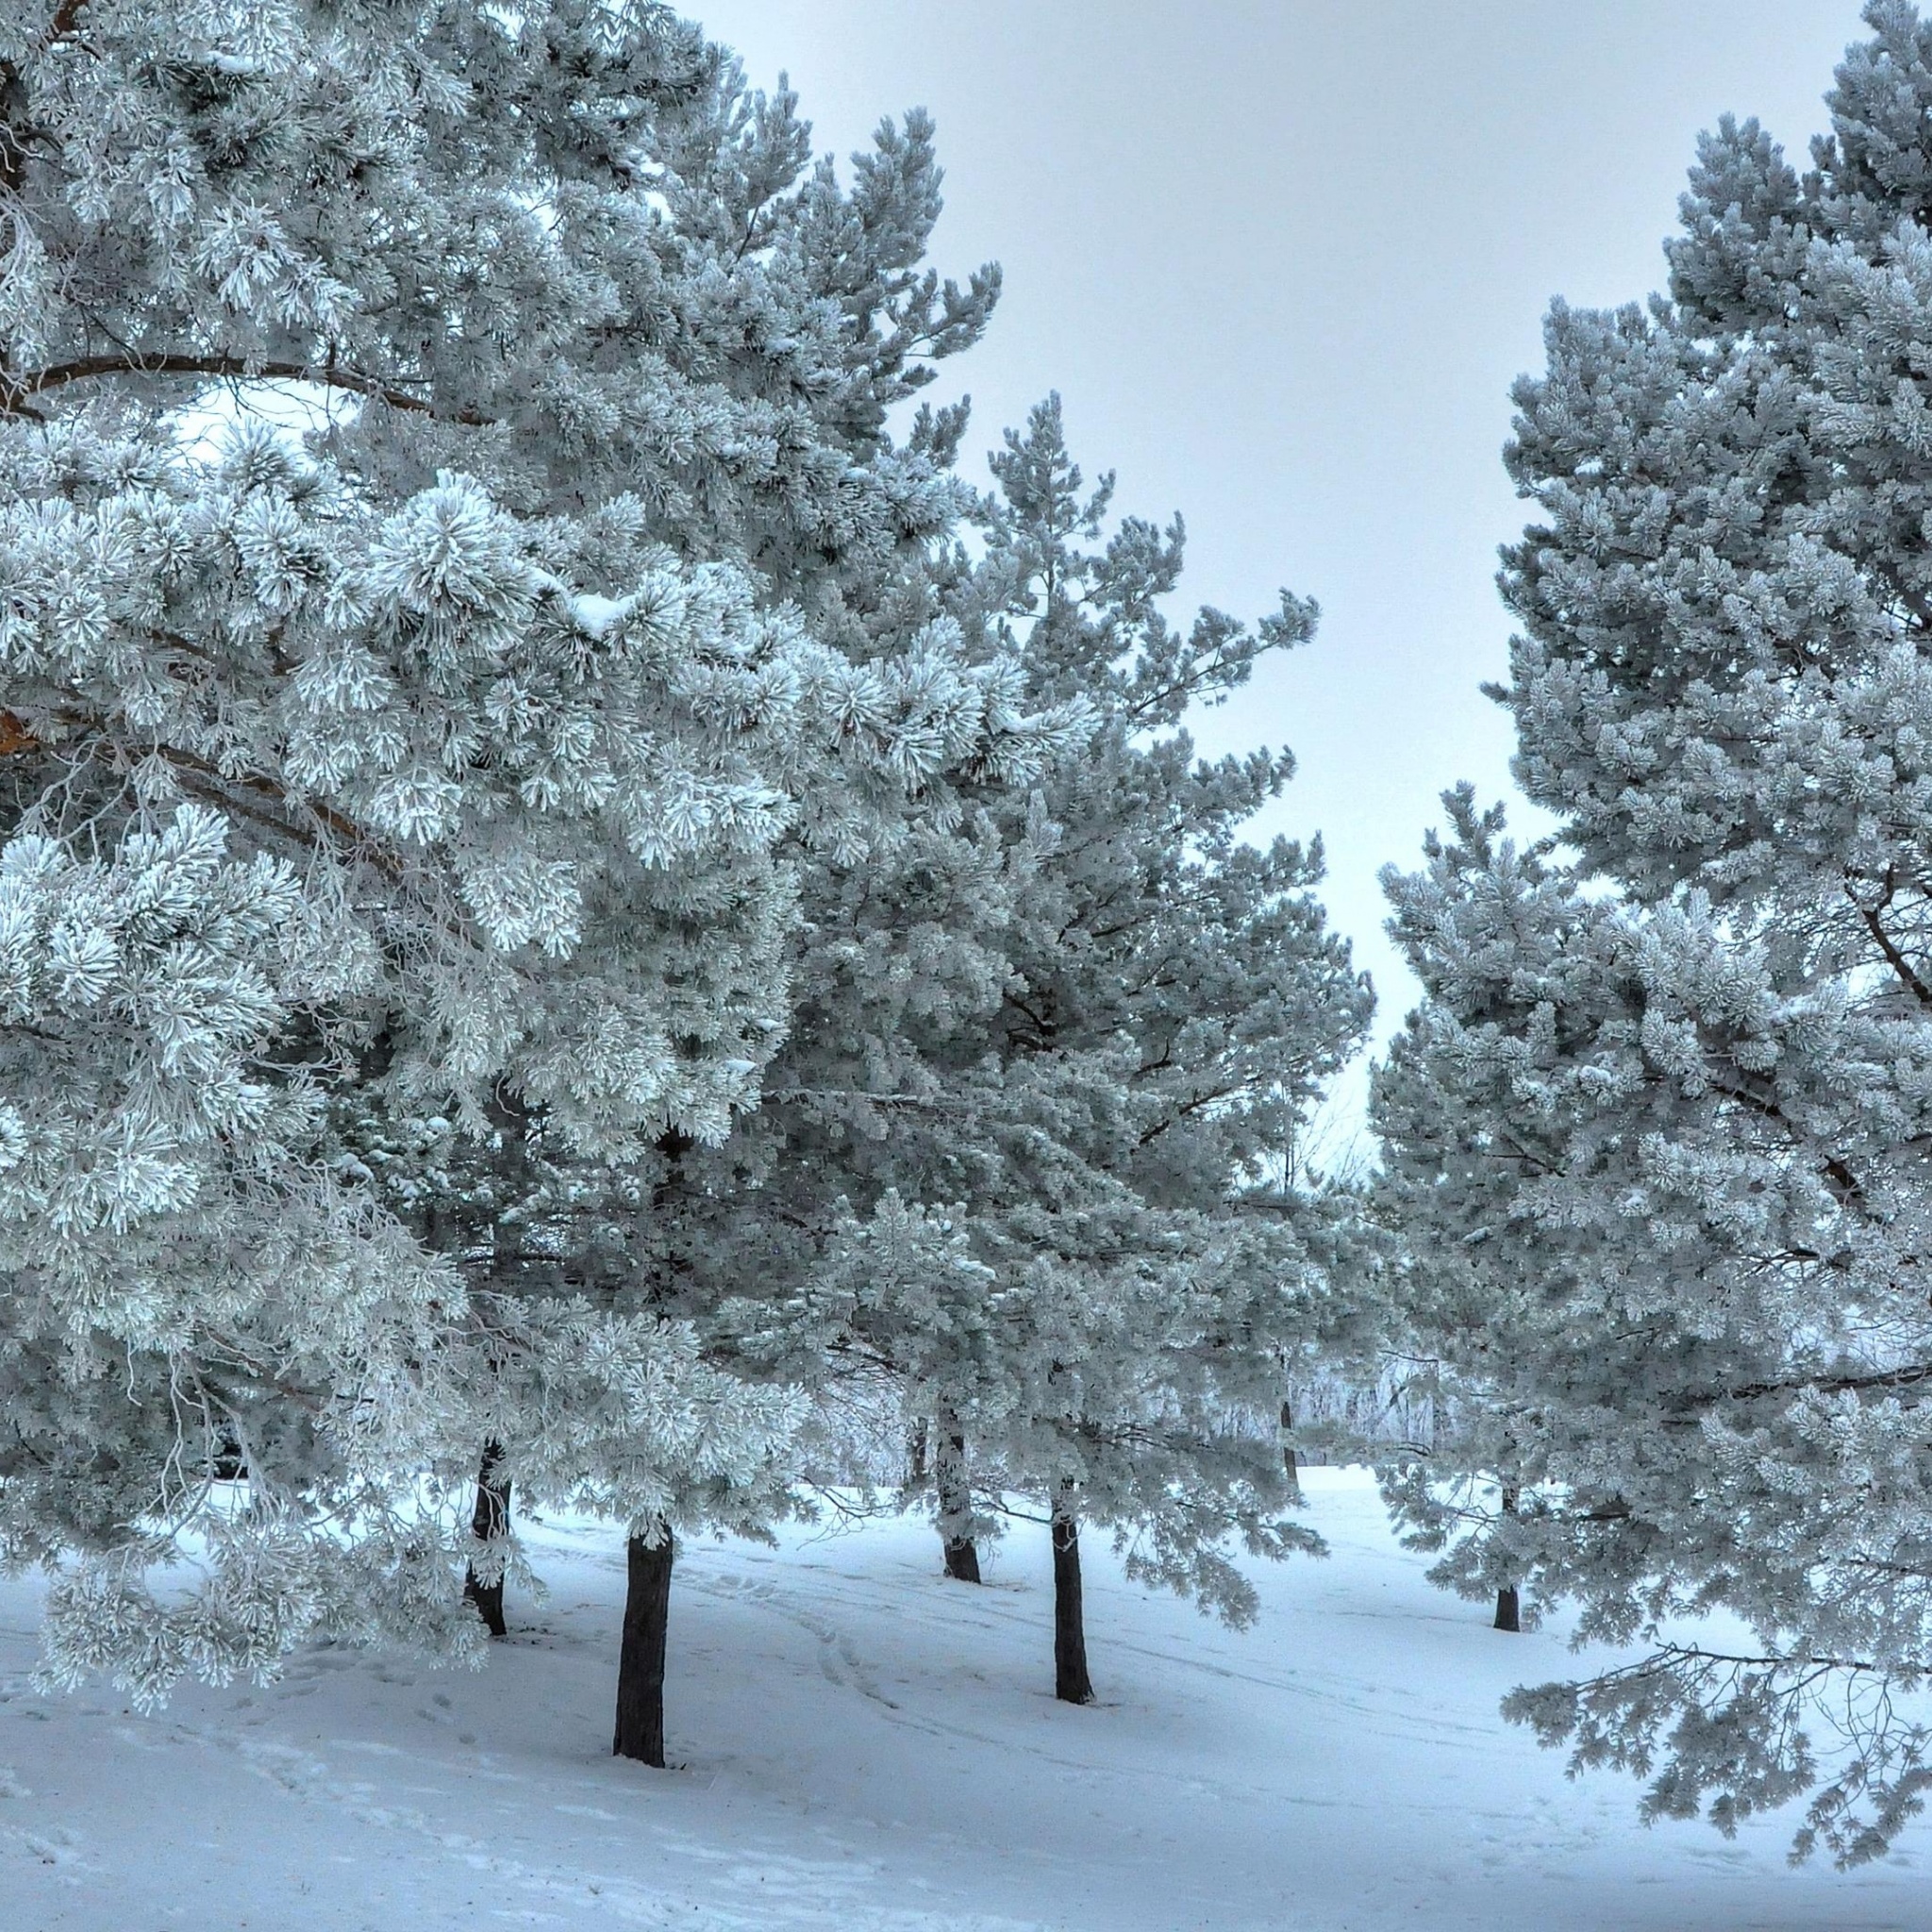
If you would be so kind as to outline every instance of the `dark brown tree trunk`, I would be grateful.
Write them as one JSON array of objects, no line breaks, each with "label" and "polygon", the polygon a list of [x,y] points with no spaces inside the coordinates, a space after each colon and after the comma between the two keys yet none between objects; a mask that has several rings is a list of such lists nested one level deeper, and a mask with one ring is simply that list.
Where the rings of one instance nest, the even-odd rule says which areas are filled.
[{"label": "dark brown tree trunk", "polygon": [[[1500,1631],[1520,1633],[1522,1627],[1519,1590],[1513,1583],[1498,1589],[1492,1627]],[[1505,1485],[1502,1491],[1502,1513],[1512,1518],[1517,1512],[1519,1492],[1516,1488]]]},{"label": "dark brown tree trunk", "polygon": [[935,1476],[939,1506],[939,1526],[943,1541],[945,1572],[949,1578],[977,1584],[982,1580],[975,1544],[970,1533],[973,1517],[971,1488],[967,1471],[964,1434],[958,1422],[949,1411],[941,1410],[939,1421],[939,1439],[935,1459]]},{"label": "dark brown tree trunk", "polygon": [[[480,1541],[491,1541],[508,1535],[512,1485],[508,1480],[496,1478],[503,1460],[501,1445],[491,1442],[485,1445],[479,1468],[472,1526],[474,1537]],[[504,1638],[508,1633],[504,1613],[504,1580],[500,1569],[491,1582],[481,1581],[473,1564],[466,1573],[464,1597],[475,1607],[492,1638]]]},{"label": "dark brown tree trunk", "polygon": [[655,1525],[655,1542],[639,1534],[630,1537],[627,1546],[627,1592],[621,1641],[613,1753],[661,1769],[665,1765],[663,1707],[669,1599],[675,1548],[668,1524]]},{"label": "dark brown tree trunk", "polygon": [[1285,1394],[1280,1403],[1279,1424],[1282,1437],[1282,1457],[1289,1488],[1293,1494],[1300,1496],[1299,1471],[1297,1456],[1291,1438],[1293,1423],[1291,1400]]},{"label": "dark brown tree trunk", "polygon": [[1087,1664],[1077,1520],[1073,1509],[1073,1485],[1062,1484],[1052,1512],[1051,1531],[1055,1592],[1055,1657],[1056,1698],[1081,1706],[1094,1700]]}]

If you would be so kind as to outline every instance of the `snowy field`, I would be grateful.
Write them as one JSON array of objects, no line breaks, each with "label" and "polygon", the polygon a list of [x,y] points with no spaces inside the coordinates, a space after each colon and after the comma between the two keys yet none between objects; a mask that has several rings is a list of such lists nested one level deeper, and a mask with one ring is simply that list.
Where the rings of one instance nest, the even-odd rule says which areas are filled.
[{"label": "snowy field", "polygon": [[1699,1825],[1639,1826],[1630,1785],[1608,1775],[1578,1784],[1494,1710],[1511,1682],[1564,1673],[1570,1658],[1556,1634],[1508,1638],[1422,1581],[1422,1562],[1393,1546],[1365,1477],[1313,1471],[1310,1511],[1335,1556],[1267,1572],[1259,1624],[1235,1635],[1124,1582],[1099,1551],[1089,1552],[1089,1632],[1100,1706],[1063,1707],[1050,1698],[1050,1591],[1043,1532],[1008,1540],[983,1590],[941,1581],[930,1527],[903,1520],[834,1536],[795,1533],[783,1550],[691,1545],[674,1599],[669,1774],[608,1757],[622,1544],[598,1525],[525,1527],[552,1594],[478,1674],[338,1651],[304,1654],[271,1690],[190,1690],[149,1718],[99,1692],[46,1701],[29,1691],[35,1597],[17,1582],[0,1599],[0,1924],[7,1932],[142,1932],[181,1924],[212,1932],[425,1932],[491,1926],[958,1928],[1249,1928],[1728,1932],[1924,1927],[1932,1827],[1909,1833],[1891,1861],[1850,1875],[1783,1864],[1790,1820],[1761,1821],[1732,1844]]}]

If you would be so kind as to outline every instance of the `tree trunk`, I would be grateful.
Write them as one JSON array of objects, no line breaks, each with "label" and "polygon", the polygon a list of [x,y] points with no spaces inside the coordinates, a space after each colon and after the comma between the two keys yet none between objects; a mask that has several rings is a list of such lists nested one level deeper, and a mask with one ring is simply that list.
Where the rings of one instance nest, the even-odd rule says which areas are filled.
[{"label": "tree trunk", "polygon": [[970,1532],[973,1517],[971,1490],[967,1471],[963,1431],[956,1416],[942,1408],[939,1421],[940,1435],[935,1460],[935,1476],[939,1506],[939,1526],[943,1541],[945,1573],[950,1579],[978,1584],[982,1580],[976,1548]]},{"label": "tree trunk", "polygon": [[908,1465],[907,1482],[909,1489],[922,1491],[929,1478],[929,1425],[925,1419],[922,1418],[908,1427],[907,1444]]},{"label": "tree trunk", "polygon": [[[479,1469],[472,1527],[474,1537],[480,1541],[492,1541],[508,1534],[511,1482],[495,1477],[504,1458],[501,1445],[492,1441],[485,1445]],[[464,1591],[465,1598],[474,1606],[493,1639],[508,1635],[504,1612],[504,1580],[500,1570],[491,1583],[480,1580],[473,1564],[467,1571]]]},{"label": "tree trunk", "polygon": [[1292,1416],[1291,1400],[1285,1394],[1280,1402],[1279,1424],[1282,1440],[1282,1457],[1289,1489],[1295,1496],[1300,1497],[1298,1459],[1291,1441]]},{"label": "tree trunk", "polygon": [[663,1706],[669,1599],[675,1551],[670,1526],[660,1523],[654,1527],[655,1542],[632,1534],[627,1543],[627,1591],[621,1642],[613,1753],[658,1768],[665,1767]]},{"label": "tree trunk", "polygon": [[1080,1706],[1094,1700],[1087,1664],[1077,1520],[1073,1511],[1073,1484],[1063,1483],[1054,1505],[1051,1528],[1055,1594],[1055,1657],[1056,1698]]},{"label": "tree trunk", "polygon": [[[1522,1627],[1519,1589],[1513,1583],[1498,1589],[1492,1627],[1500,1631],[1520,1633]],[[1502,1514],[1510,1517],[1516,1516],[1519,1493],[1516,1488],[1506,1485],[1502,1491]]]}]

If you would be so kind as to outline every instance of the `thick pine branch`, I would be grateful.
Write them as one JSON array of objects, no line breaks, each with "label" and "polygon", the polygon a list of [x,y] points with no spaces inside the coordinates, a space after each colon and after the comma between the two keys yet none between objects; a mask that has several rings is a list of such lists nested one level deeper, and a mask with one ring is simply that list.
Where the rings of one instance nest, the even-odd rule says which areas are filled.
[{"label": "thick pine branch", "polygon": [[110,377],[191,376],[248,381],[288,380],[310,383],[368,396],[397,409],[426,414],[469,426],[485,426],[494,419],[472,408],[442,409],[435,403],[381,379],[335,363],[263,360],[221,354],[128,352],[85,358],[27,371],[0,372],[0,413],[22,415],[29,398],[79,382]]}]

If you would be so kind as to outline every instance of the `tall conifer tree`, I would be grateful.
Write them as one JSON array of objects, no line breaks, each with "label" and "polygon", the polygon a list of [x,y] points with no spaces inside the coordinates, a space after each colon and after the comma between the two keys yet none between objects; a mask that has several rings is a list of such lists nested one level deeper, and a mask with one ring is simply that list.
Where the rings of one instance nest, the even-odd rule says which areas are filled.
[{"label": "tall conifer tree", "polygon": [[[1435,1307],[1474,1313],[1487,1354],[1452,1342],[1492,1470],[1505,1450],[1523,1485],[1518,1511],[1452,1538],[1448,1570],[1473,1588],[1519,1571],[1537,1595],[1580,1601],[1587,1634],[1650,1641],[1647,1659],[1583,1685],[1543,1687],[1514,1705],[1548,1738],[1649,1775],[1648,1809],[1717,1822],[1810,1790],[1806,1832],[1853,1861],[1882,1851],[1932,1783],[1923,1735],[1894,1703],[1932,1664],[1932,1467],[1924,1447],[1932,1339],[1924,1277],[1932,1017],[1932,858],[1926,371],[1932,368],[1932,28],[1899,0],[1878,0],[1828,99],[1832,126],[1800,172],[1756,124],[1726,121],[1702,142],[1669,257],[1670,292],[1643,308],[1551,313],[1546,375],[1521,384],[1509,468],[1540,519],[1506,554],[1503,591],[1522,625],[1507,690],[1524,790],[1557,816],[1575,864],[1512,850],[1466,799],[1424,874],[1393,883],[1398,926],[1430,996],[1393,1056],[1378,1098],[1393,1187]],[[1674,1619],[1720,1607],[1745,1621],[1749,1638],[1710,1644]]]},{"label": "tall conifer tree", "polygon": [[1370,997],[1314,900],[1320,849],[1244,844],[1241,830],[1290,776],[1285,755],[1201,761],[1178,724],[1188,708],[1238,688],[1261,654],[1306,639],[1315,612],[1295,599],[1253,631],[1212,610],[1175,632],[1158,608],[1179,578],[1183,533],[1131,519],[1108,529],[1111,478],[1090,495],[1066,448],[1056,397],[996,457],[981,558],[954,557],[936,583],[972,654],[1018,667],[1025,709],[1087,705],[1091,727],[1026,785],[986,790],[958,828],[903,842],[890,866],[824,874],[824,912],[794,1037],[772,1071],[783,1087],[756,1130],[786,1136],[777,1164],[817,1199],[781,1195],[770,1251],[792,1250],[792,1294],[746,1308],[747,1336],[796,1376],[828,1374],[832,1397],[894,1385],[926,1437],[949,1574],[976,1569],[973,1537],[997,1525],[1007,1491],[1029,1493],[1050,1525],[1058,1590],[1056,1687],[1071,1702],[1091,1697],[1080,1612],[1078,1531],[1083,1521],[1111,1529],[1131,1568],[1240,1619],[1252,1592],[1227,1556],[1231,1540],[1274,1556],[1316,1541],[1283,1515],[1293,1495],[1276,1437],[1281,1352],[1330,1320],[1329,1258],[1348,1216],[1320,1195],[1260,1188],[1285,1141],[1361,1035]]}]

